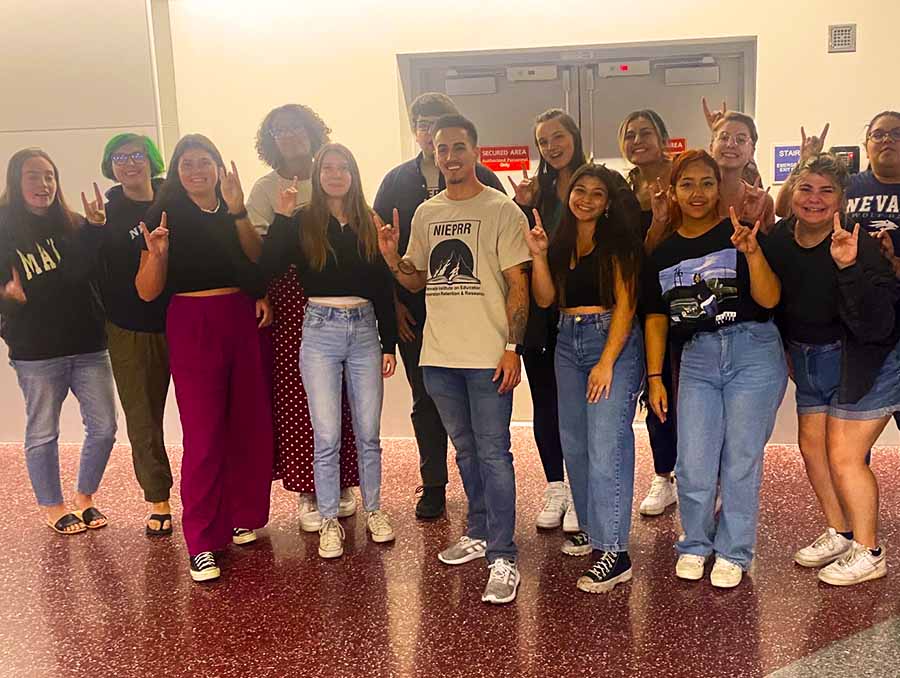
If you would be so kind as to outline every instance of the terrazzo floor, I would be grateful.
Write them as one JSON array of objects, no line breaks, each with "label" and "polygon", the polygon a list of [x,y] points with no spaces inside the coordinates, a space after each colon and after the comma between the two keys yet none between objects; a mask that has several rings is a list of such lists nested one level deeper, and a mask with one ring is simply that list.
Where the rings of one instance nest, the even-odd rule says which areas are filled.
[{"label": "terrazzo floor", "polygon": [[[317,535],[300,533],[294,513],[295,496],[274,485],[271,522],[253,546],[231,548],[221,563],[224,576],[216,583],[197,585],[190,580],[175,498],[176,534],[152,541],[143,535],[144,505],[132,471],[128,446],[116,446],[97,503],[112,521],[108,528],[66,538],[48,529],[33,502],[20,444],[0,445],[4,482],[5,545],[0,551],[0,676],[39,678],[160,676],[231,677],[303,676],[360,677],[554,676],[755,677],[788,667],[799,672],[804,659],[900,614],[900,591],[894,575],[859,587],[837,589],[818,583],[814,572],[792,564],[792,551],[823,530],[796,448],[772,445],[767,452],[757,557],[749,576],[737,589],[726,591],[675,579],[673,544],[680,530],[674,510],[654,519],[635,516],[632,533],[633,581],[603,596],[578,592],[573,584],[588,561],[559,554],[562,531],[537,531],[533,523],[545,486],[530,428],[513,428],[518,490],[518,537],[522,582],[516,603],[497,607],[479,602],[487,571],[482,560],[451,569],[438,562],[435,554],[464,530],[465,501],[455,468],[451,472],[447,518],[434,523],[417,523],[412,512],[419,471],[414,440],[385,440],[383,505],[393,520],[399,538],[392,546],[369,543],[360,514],[344,521],[347,537],[345,557],[329,562],[317,557]],[[895,447],[877,449],[872,466],[882,483],[882,537],[891,564],[900,563],[900,492],[892,479],[900,478],[900,455]],[[652,476],[652,464],[645,431],[639,429],[635,504],[643,496]],[[900,676],[898,652],[884,652],[859,675]],[[78,446],[65,445],[61,454],[65,488],[74,486]],[[843,675],[838,668],[790,675]],[[869,635],[896,644],[896,632]],[[173,447],[170,454],[177,474],[180,449]]]}]

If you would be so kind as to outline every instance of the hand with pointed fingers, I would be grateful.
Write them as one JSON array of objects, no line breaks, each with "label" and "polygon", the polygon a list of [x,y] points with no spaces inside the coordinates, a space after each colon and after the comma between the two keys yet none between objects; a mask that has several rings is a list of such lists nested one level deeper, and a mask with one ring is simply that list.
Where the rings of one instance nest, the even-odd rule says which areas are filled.
[{"label": "hand with pointed fingers", "polygon": [[534,205],[537,189],[537,183],[535,177],[529,177],[526,169],[522,168],[523,177],[519,184],[515,182],[512,177],[507,178],[514,192],[514,199],[517,204],[527,207]]},{"label": "hand with pointed fingers", "polygon": [[668,187],[664,187],[659,178],[656,179],[656,191],[651,194],[651,208],[653,221],[662,224],[667,224],[669,220],[670,198],[670,192]]},{"label": "hand with pointed fingers", "polygon": [[721,111],[717,110],[713,111],[710,109],[706,98],[701,96],[701,102],[704,115],[709,129],[712,130],[717,122],[727,113],[726,101],[723,98]]},{"label": "hand with pointed fingers", "polygon": [[166,212],[162,212],[160,224],[153,232],[148,231],[146,224],[141,220],[139,226],[145,242],[148,252],[151,256],[161,258],[167,256],[169,245],[169,231],[167,227],[167,217]]},{"label": "hand with pointed fingers", "polygon": [[823,152],[826,137],[830,127],[830,123],[826,123],[819,136],[812,135],[807,137],[804,127],[801,125],[801,163],[813,156]]},{"label": "hand with pointed fingers", "polygon": [[533,257],[540,257],[545,256],[549,248],[549,239],[543,227],[542,221],[537,209],[533,209],[536,226],[531,229],[527,223],[524,224],[524,235],[526,243],[530,252]]},{"label": "hand with pointed fingers", "polygon": [[741,217],[746,221],[755,222],[762,219],[766,211],[768,201],[768,197],[771,186],[763,190],[761,182],[761,178],[758,177],[755,183],[752,185],[742,179],[741,181],[744,187],[744,197],[742,206]]},{"label": "hand with pointed fingers", "polygon": [[232,160],[231,165],[232,172],[228,172],[224,166],[219,168],[220,189],[228,210],[232,214],[240,214],[245,208],[243,191],[237,169],[235,164]]},{"label": "hand with pointed fingers", "polygon": [[81,192],[81,197],[84,209],[85,217],[88,222],[94,225],[104,225],[106,222],[106,216],[104,200],[96,181],[93,184],[95,200],[89,202],[84,192]]},{"label": "hand with pointed fingers", "polygon": [[15,267],[11,268],[11,279],[7,282],[2,291],[2,298],[21,304],[25,304],[27,299],[18,271]]},{"label": "hand with pointed fingers", "polygon": [[856,223],[852,233],[844,229],[841,224],[841,217],[840,213],[836,211],[834,217],[834,228],[830,247],[830,251],[832,258],[839,269],[844,269],[856,263],[858,251],[858,243],[860,228],[860,224]]},{"label": "hand with pointed fingers", "polygon": [[734,230],[731,241],[735,248],[746,256],[751,256],[759,251],[757,236],[761,225],[761,221],[756,221],[752,229],[742,225],[738,219],[733,206],[729,210],[730,217]]},{"label": "hand with pointed fingers", "polygon": [[392,215],[392,225],[386,225],[377,213],[373,212],[373,220],[377,230],[379,250],[386,259],[390,256],[398,256],[400,232],[399,219],[399,211],[394,207]]},{"label": "hand with pointed fingers", "polygon": [[290,184],[285,188],[279,192],[275,210],[276,213],[284,216],[291,217],[296,210],[296,203],[298,191],[299,179],[295,176]]}]

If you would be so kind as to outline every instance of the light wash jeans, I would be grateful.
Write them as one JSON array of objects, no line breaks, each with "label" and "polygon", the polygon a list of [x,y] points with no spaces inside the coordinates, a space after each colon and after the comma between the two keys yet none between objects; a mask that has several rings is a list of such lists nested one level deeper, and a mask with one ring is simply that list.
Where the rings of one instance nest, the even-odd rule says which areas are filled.
[{"label": "light wash jeans", "polygon": [[314,433],[314,478],[319,512],[325,520],[337,516],[340,492],[341,405],[343,379],[346,383],[358,453],[359,473],[364,509],[371,512],[380,508],[381,464],[380,422],[383,399],[382,352],[372,304],[350,309],[335,308],[308,302],[305,313],[300,353],[300,367]]},{"label": "light wash jeans", "polygon": [[[707,556],[715,552],[746,570],[751,563],[756,537],[765,445],[773,431],[776,414],[786,389],[787,371],[781,339],[773,323],[748,321],[729,326],[714,332],[698,333],[685,345],[681,360],[678,390],[678,458],[676,469],[681,520],[685,538],[676,544],[678,553]],[[722,508],[717,520],[714,514],[717,482],[722,501]]]},{"label": "light wash jeans", "polygon": [[61,407],[70,390],[77,399],[85,429],[76,488],[78,492],[91,495],[97,491],[106,467],[116,436],[116,412],[113,377],[108,351],[104,351],[40,360],[10,360],[25,399],[26,411],[25,449],[27,469],[37,501],[40,506],[52,506],[64,503],[60,479],[58,440]]},{"label": "light wash jeans", "polygon": [[516,496],[515,475],[511,450],[510,424],[513,398],[512,391],[502,394],[497,393],[499,382],[492,381],[494,369],[449,368],[425,366],[423,372],[426,389],[436,405],[442,421],[456,449],[456,460],[468,502],[467,537],[487,541],[486,558],[490,564],[497,558],[516,560],[517,548],[514,541]]},{"label": "light wash jeans", "polygon": [[586,396],[589,374],[599,360],[608,339],[611,313],[572,316],[561,313],[555,358],[559,411],[560,437],[570,485],[581,529],[588,534],[594,549],[617,552],[628,550],[633,498],[635,455],[634,435],[632,425],[643,379],[643,342],[641,332],[634,326],[614,366],[610,395],[596,403],[589,403]]}]

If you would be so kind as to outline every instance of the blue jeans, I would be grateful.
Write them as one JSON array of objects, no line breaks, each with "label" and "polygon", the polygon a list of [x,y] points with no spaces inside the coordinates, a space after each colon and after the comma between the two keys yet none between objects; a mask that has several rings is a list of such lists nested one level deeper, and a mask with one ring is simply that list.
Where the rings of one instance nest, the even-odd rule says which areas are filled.
[{"label": "blue jeans", "polygon": [[516,490],[509,426],[512,412],[512,392],[497,394],[499,382],[492,382],[493,369],[448,368],[425,366],[423,370],[426,389],[436,405],[442,421],[456,449],[456,460],[468,502],[467,534],[470,538],[486,540],[488,563],[500,558],[515,560],[518,552],[514,541]]},{"label": "blue jeans", "polygon": [[643,378],[643,339],[635,325],[615,364],[609,397],[590,404],[586,398],[589,374],[599,360],[608,339],[611,313],[574,316],[561,314],[555,360],[559,406],[560,437],[571,489],[581,529],[588,534],[594,549],[617,552],[627,551],[631,524],[635,457],[634,436],[632,425]]},{"label": "blue jeans", "polygon": [[340,493],[340,467],[342,383],[346,383],[358,453],[358,463],[364,509],[371,512],[380,508],[381,464],[380,422],[383,399],[382,353],[373,306],[369,304],[357,308],[341,309],[308,302],[305,312],[300,353],[300,369],[307,396],[314,437],[314,476],[319,513],[326,519],[337,517]]},{"label": "blue jeans", "polygon": [[10,360],[25,399],[26,411],[25,451],[27,468],[37,501],[40,506],[54,506],[64,503],[60,479],[58,443],[61,407],[70,390],[77,399],[85,429],[85,437],[82,448],[76,490],[90,496],[97,491],[106,467],[116,436],[116,412],[113,377],[108,352],[104,351],[40,360]]},{"label": "blue jeans", "polygon": [[[774,324],[749,321],[728,326],[715,332],[701,332],[687,343],[682,354],[678,392],[678,459],[676,467],[680,512],[685,538],[675,545],[679,553],[707,556],[714,552],[747,570],[752,559],[756,536],[764,451],[774,426],[777,410],[786,389],[787,372],[782,343]],[[717,482],[721,492],[722,509],[717,522],[714,513]]]}]

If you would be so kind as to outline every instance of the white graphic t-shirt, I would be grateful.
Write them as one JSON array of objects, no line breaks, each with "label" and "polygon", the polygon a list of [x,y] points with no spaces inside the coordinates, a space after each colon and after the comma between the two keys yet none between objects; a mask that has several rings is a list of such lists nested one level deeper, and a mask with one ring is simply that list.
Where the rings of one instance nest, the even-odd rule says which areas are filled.
[{"label": "white graphic t-shirt", "polygon": [[406,256],[417,269],[426,271],[426,304],[427,314],[420,365],[442,367],[483,369],[496,367],[502,357],[508,337],[506,306],[507,285],[502,271],[532,260],[523,234],[528,222],[523,213],[510,198],[495,189],[485,187],[477,196],[466,200],[450,200],[444,191],[419,206],[413,217],[410,241]]},{"label": "white graphic t-shirt", "polygon": [[[291,185],[292,180],[281,177],[278,172],[273,170],[259,179],[254,185],[246,202],[246,207],[250,221],[261,235],[265,235],[275,216],[275,207],[278,202],[280,192]],[[309,203],[312,193],[312,184],[310,179],[298,181],[296,200],[297,209]]]}]

